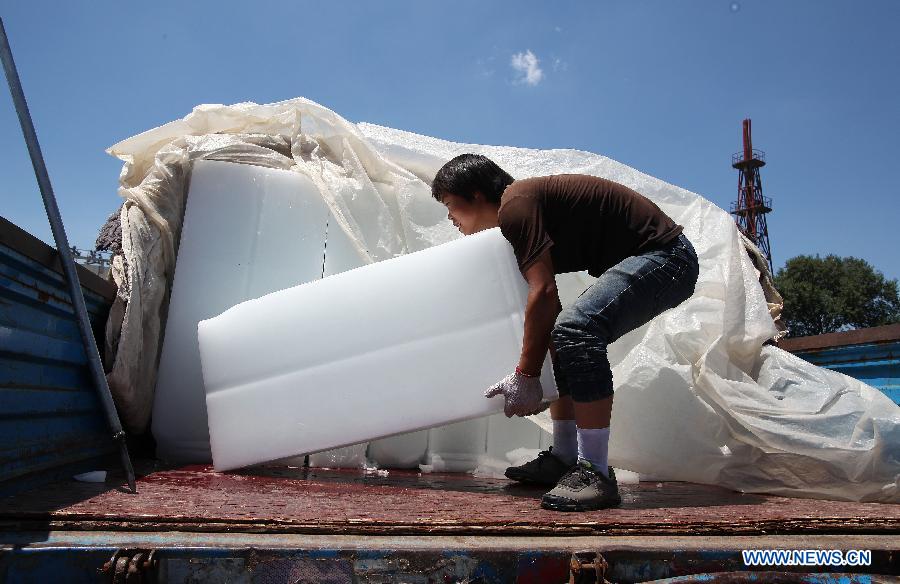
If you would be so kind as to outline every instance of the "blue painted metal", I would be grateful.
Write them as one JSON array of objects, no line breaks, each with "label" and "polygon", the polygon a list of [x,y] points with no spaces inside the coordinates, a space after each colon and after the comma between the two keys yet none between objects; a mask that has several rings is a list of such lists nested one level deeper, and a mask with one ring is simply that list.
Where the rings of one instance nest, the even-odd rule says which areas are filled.
[{"label": "blue painted metal", "polygon": [[95,584],[101,580],[97,571],[111,556],[114,551],[95,548],[59,548],[50,550],[23,550],[14,554],[0,554],[0,579],[7,584],[29,584],[39,582],[65,582],[73,584]]},{"label": "blue painted metal", "polygon": [[123,469],[132,492],[136,490],[134,473],[126,443],[126,438],[105,374],[77,271],[77,267],[68,240],[34,126],[8,40],[2,18],[0,18],[0,58],[33,167],[46,212],[57,248],[68,295],[71,300],[86,358],[95,389],[113,439],[117,441]]},{"label": "blue painted metal", "polygon": [[[650,581],[644,584],[781,584],[869,584],[888,581],[879,577],[875,579],[870,574],[830,573],[765,572],[722,572],[689,575]],[[893,577],[889,576],[893,582]]]},{"label": "blue painted metal", "polygon": [[[451,549],[408,549],[401,538],[396,539],[397,546],[368,545],[364,540],[353,545],[321,548],[310,547],[255,545],[245,537],[232,539],[231,545],[210,545],[211,540],[195,545],[176,544],[163,538],[152,548],[158,561],[156,582],[317,582],[321,583],[386,582],[430,583],[435,582],[515,582],[521,584],[563,583],[568,581],[571,549],[525,549],[504,545],[500,538],[493,538],[491,546]],[[886,580],[872,575],[892,574],[896,567],[891,550],[873,551],[873,565],[850,573],[837,568],[833,572],[761,571],[750,570],[741,565],[739,549],[725,551],[679,550],[668,552],[650,552],[637,549],[633,544],[626,549],[605,549],[602,554],[609,566],[605,576],[611,582],[654,582],[658,584],[800,582],[811,584],[855,584]],[[0,546],[0,581],[9,583],[55,581],[96,582],[98,569],[119,549],[139,549],[131,546],[116,547],[114,534],[86,534],[85,542],[107,540],[105,545],[77,544],[51,541],[30,543],[19,538]],[[217,537],[229,539],[228,533]]]},{"label": "blue painted metal", "polygon": [[803,359],[821,367],[837,371],[859,380],[882,391],[896,403],[900,404],[900,339],[888,342],[868,343],[800,351],[793,353]]},{"label": "blue painted metal", "polygon": [[[116,444],[112,441],[91,379],[80,333],[64,278],[46,261],[37,261],[33,256],[53,257],[53,249],[28,236],[4,220],[0,224],[3,233],[0,239],[0,486],[5,493],[25,485],[29,481],[17,480],[14,485],[9,479],[52,470],[86,470],[102,456],[115,452]],[[100,339],[113,296],[106,290],[102,293],[84,286],[83,292],[92,326]]]},{"label": "blue painted metal", "polygon": [[22,131],[40,191],[58,253],[66,286],[78,326],[84,352],[97,394],[113,439],[118,443],[122,466],[131,491],[135,492],[134,470],[125,440],[125,433],[104,373],[99,351],[78,274],[78,269],[69,242],[50,179],[28,106],[3,23],[0,17],[0,58]]}]

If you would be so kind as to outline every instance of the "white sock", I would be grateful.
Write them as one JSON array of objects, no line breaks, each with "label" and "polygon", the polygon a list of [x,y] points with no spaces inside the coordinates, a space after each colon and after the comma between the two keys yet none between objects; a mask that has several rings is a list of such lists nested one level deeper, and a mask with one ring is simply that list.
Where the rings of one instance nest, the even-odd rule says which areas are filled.
[{"label": "white sock", "polygon": [[553,420],[553,454],[562,460],[565,464],[573,464],[577,461],[578,451],[578,444],[577,429],[575,420]]},{"label": "white sock", "polygon": [[610,432],[609,427],[600,429],[577,429],[578,458],[589,461],[599,471],[606,476],[608,476],[608,447]]}]

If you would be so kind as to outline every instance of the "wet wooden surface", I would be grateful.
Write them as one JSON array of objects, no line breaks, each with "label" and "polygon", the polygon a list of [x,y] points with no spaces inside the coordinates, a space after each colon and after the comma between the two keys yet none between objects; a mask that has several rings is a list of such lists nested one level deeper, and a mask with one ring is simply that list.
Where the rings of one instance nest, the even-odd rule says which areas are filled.
[{"label": "wet wooden surface", "polygon": [[146,471],[138,480],[138,495],[118,489],[115,476],[105,484],[66,481],[42,487],[0,500],[0,529],[161,530],[232,532],[392,535],[410,534],[449,535],[732,535],[765,534],[867,534],[900,533],[900,505],[813,500],[738,493],[716,487],[684,483],[645,483],[620,485],[623,502],[621,508],[583,513],[562,513],[540,509],[539,500],[546,488],[523,486],[504,479],[477,478],[468,474],[424,474],[393,470],[386,476],[354,470],[294,469],[258,469],[252,472],[216,473],[208,465]]}]

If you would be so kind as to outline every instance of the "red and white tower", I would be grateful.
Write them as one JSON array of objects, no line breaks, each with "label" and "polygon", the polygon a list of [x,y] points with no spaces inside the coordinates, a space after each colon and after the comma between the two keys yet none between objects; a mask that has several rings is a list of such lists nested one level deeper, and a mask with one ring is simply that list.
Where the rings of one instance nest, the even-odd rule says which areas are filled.
[{"label": "red and white tower", "polygon": [[752,148],[751,129],[751,119],[743,119],[743,151],[735,153],[732,158],[732,166],[739,171],[738,192],[737,202],[732,204],[731,210],[740,231],[754,243],[768,260],[769,268],[772,272],[771,252],[766,218],[766,214],[772,211],[772,199],[763,195],[759,168],[765,166],[765,153]]}]

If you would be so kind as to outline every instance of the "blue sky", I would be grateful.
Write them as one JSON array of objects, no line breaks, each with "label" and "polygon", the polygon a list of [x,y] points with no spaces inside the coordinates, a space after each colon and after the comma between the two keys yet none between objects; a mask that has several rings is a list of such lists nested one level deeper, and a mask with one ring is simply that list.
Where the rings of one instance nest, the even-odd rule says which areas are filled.
[{"label": "blue sky", "polygon": [[[740,149],[741,119],[753,118],[754,146],[766,152],[768,164],[762,171],[764,193],[775,200],[769,224],[775,268],[794,255],[836,253],[864,258],[890,278],[900,278],[900,179],[894,174],[900,155],[900,1],[704,0],[557,2],[518,1],[390,2],[81,2],[5,1],[0,7],[71,243],[89,249],[102,222],[121,203],[115,191],[121,164],[103,151],[115,142],[180,117],[200,103],[272,102],[298,96],[314,99],[352,121],[366,121],[456,141],[544,148],[576,148],[596,152],[703,195],[726,209],[736,197],[737,175],[730,165],[730,155]],[[0,94],[0,214],[48,242],[52,240],[12,103],[5,89]]]}]

